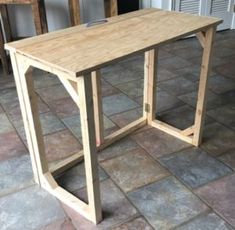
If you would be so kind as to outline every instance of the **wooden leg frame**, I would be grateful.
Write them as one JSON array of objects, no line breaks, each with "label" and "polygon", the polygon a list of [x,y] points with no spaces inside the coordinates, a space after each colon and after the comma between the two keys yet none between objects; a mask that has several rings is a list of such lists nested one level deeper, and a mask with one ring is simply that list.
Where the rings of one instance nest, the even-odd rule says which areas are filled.
[{"label": "wooden leg frame", "polygon": [[[18,54],[11,52],[11,57],[18,94],[22,112],[33,169],[36,182],[68,206],[96,224],[102,220],[97,157],[97,151],[101,150],[116,141],[122,138],[147,124],[163,131],[180,139],[196,146],[200,144],[201,140],[203,123],[205,114],[205,104],[207,88],[207,83],[210,67],[210,60],[215,29],[211,28],[198,36],[201,43],[204,48],[199,87],[198,99],[194,124],[185,130],[181,130],[155,119],[156,109],[156,90],[157,64],[158,48],[145,52],[145,71],[143,116],[139,119],[135,121],[106,137],[103,134],[103,117],[100,84],[101,79],[99,71],[80,77],[75,80],[65,75],[57,73],[60,80],[69,93],[72,98],[80,109],[82,134],[84,150],[65,159],[48,165],[46,159],[45,150],[37,105],[37,98],[34,92],[33,81],[31,73],[31,66],[34,63],[28,63],[26,59]],[[85,165],[88,199],[88,205],[58,185],[53,176],[58,173],[61,173],[84,159]]]}]

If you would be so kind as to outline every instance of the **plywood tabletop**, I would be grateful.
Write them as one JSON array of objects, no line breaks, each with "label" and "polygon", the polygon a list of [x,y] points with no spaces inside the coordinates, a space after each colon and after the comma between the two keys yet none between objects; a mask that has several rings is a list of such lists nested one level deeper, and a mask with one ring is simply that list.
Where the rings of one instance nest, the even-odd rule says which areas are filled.
[{"label": "plywood tabletop", "polygon": [[157,9],[146,9],[135,12],[110,18],[107,23],[90,27],[83,25],[23,40],[6,44],[6,49],[17,52],[49,66],[66,72],[74,76],[78,76],[106,65],[114,61],[136,53],[150,49],[154,47],[200,31],[209,27],[218,25],[222,20],[216,18],[196,16],[184,13],[164,11]]}]

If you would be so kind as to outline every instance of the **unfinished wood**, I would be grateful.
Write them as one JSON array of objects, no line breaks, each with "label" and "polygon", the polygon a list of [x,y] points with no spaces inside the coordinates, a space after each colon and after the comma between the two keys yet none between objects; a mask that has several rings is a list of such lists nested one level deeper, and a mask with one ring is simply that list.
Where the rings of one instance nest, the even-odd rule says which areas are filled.
[{"label": "unfinished wood", "polygon": [[39,35],[45,33],[49,32],[48,31],[47,21],[45,9],[45,5],[44,0],[31,0],[31,4],[32,12],[33,17],[36,31],[36,34]]},{"label": "unfinished wood", "polygon": [[197,34],[196,32],[196,37],[197,37],[202,47],[204,48],[205,42],[205,36],[204,32],[198,32]]},{"label": "unfinished wood", "polygon": [[141,118],[131,123],[115,132],[111,134],[106,137],[105,138],[104,142],[100,147],[100,149],[104,149],[105,148],[111,144],[123,138],[129,134],[137,130],[146,125],[146,120],[145,118]]},{"label": "unfinished wood", "polygon": [[102,100],[101,89],[101,75],[100,71],[96,71],[92,72],[92,83],[93,99],[94,115],[95,123],[96,141],[96,145],[99,146],[104,142],[104,131],[103,112]]},{"label": "unfinished wood", "polygon": [[193,134],[194,132],[194,126],[195,125],[191,126],[181,131],[181,134],[188,136]]},{"label": "unfinished wood", "polygon": [[100,195],[99,179],[98,170],[98,166],[96,150],[95,134],[94,131],[95,130],[94,119],[93,103],[92,90],[91,73],[89,76],[81,76],[78,80],[78,90],[80,97],[80,110],[81,126],[85,165],[86,178],[88,201],[90,209],[90,217],[93,223],[99,223],[102,219],[102,215]]},{"label": "unfinished wood", "polygon": [[158,120],[154,120],[153,122],[152,120],[151,126],[156,128],[162,131],[178,138],[179,139],[180,139],[190,144],[192,144],[192,138],[188,136],[183,135],[181,132],[182,130],[176,128],[170,125]]},{"label": "unfinished wood", "polygon": [[[48,40],[63,37],[66,33],[66,36],[70,36],[72,34],[77,33],[81,33],[85,30],[88,30],[93,28],[91,27],[87,27],[86,24],[81,24],[83,25],[72,27],[66,28],[62,30],[53,31],[47,34],[43,34],[35,37],[31,37],[24,39],[24,43],[22,45],[22,41],[17,41],[11,42],[11,46],[7,46],[9,45],[7,43],[5,48],[13,50],[11,51],[16,51],[16,49],[20,49],[24,47],[24,46],[28,46],[38,44],[36,43],[46,41]],[[119,22],[124,20],[128,20],[130,18],[137,17],[151,12],[156,11],[156,9],[150,8],[151,9],[147,9],[133,12],[109,18],[108,17],[108,22],[105,24],[111,24]],[[98,24],[100,25],[96,25],[97,28],[103,26],[103,24]]]},{"label": "unfinished wood", "polygon": [[79,2],[81,1],[77,0],[68,0],[69,5],[70,17],[71,26],[75,26],[80,24],[81,23],[80,16],[80,4]]},{"label": "unfinished wood", "polygon": [[[11,58],[16,85],[20,103],[22,115],[24,123],[26,133],[27,141],[29,147],[32,164],[35,180],[40,184],[42,179],[42,175],[47,172],[48,172],[48,168],[45,155],[45,150],[42,133],[39,116],[37,104],[37,99],[36,95],[34,91],[32,75],[31,68],[26,63],[25,65],[24,59],[16,54],[11,53]],[[21,68],[18,67],[21,66]]]},{"label": "unfinished wood", "polygon": [[213,49],[214,41],[214,37],[216,29],[215,27],[212,27],[205,32],[205,41],[203,55],[202,60],[200,77],[198,95],[196,110],[194,128],[193,145],[198,146],[201,142],[202,138],[203,126],[205,118],[206,106],[207,95],[208,87],[208,79],[210,74],[211,68],[211,58]]},{"label": "unfinished wood", "polygon": [[[0,3],[1,4],[3,4],[6,8],[6,5],[11,4],[30,4],[32,9],[32,13],[36,30],[36,34],[38,35],[40,34],[47,33],[48,31],[47,22],[46,18],[45,5],[44,0],[1,0]],[[4,25],[9,25],[9,20],[7,20],[7,24]],[[3,22],[4,24],[4,21]]]},{"label": "unfinished wood", "polygon": [[80,152],[73,154],[70,156],[64,159],[54,162],[49,163],[49,170],[53,175],[57,175],[65,171],[74,166],[78,163],[83,161],[84,159],[83,151],[80,151]]},{"label": "unfinished wood", "polygon": [[112,17],[118,15],[118,7],[117,0],[104,0],[105,13],[105,17]]},{"label": "unfinished wood", "polygon": [[91,215],[92,211],[90,206],[83,201],[79,199],[58,185],[57,183],[51,174],[51,173],[48,172],[43,175],[43,179],[42,184],[43,188],[45,189],[60,200],[62,202],[69,207],[75,211],[79,213],[85,217],[89,220],[93,222],[93,219]]},{"label": "unfinished wood", "polygon": [[151,124],[151,122],[155,119],[156,109],[156,98],[157,70],[157,63],[158,49],[155,49],[145,52],[145,61],[144,68],[145,72],[144,81],[144,104],[143,108],[144,108],[143,115],[147,120],[147,124]]},{"label": "unfinished wood", "polygon": [[16,54],[12,52],[10,52],[11,59],[12,65],[15,81],[17,92],[21,110],[21,112],[24,124],[25,130],[28,146],[29,151],[30,155],[34,179],[36,182],[36,183],[40,184],[39,174],[35,156],[32,140],[30,131],[29,126],[27,112],[25,102],[21,85],[21,76],[19,68],[20,65],[22,69],[22,65],[17,61]]},{"label": "unfinished wood", "polygon": [[[127,20],[122,20],[115,23],[108,23],[98,26],[94,26],[87,29],[83,29],[83,33],[71,32],[68,35],[66,31],[59,36],[52,39],[48,36],[43,37],[42,41],[36,39],[36,43],[32,45],[33,37],[31,41],[31,45],[27,45],[29,42],[19,41],[17,52],[21,53],[28,57],[32,58],[51,67],[65,71],[75,77],[100,68],[110,63],[125,57],[131,55],[148,50],[160,45],[208,28],[221,22],[221,20],[209,17],[200,17],[183,13],[155,10],[150,13],[132,17]],[[15,49],[15,44],[7,44],[7,49]],[[138,29],[141,28],[141,33]]]},{"label": "unfinished wood", "polygon": [[77,105],[79,108],[79,96],[76,89],[77,87],[77,83],[75,82],[73,82],[67,79],[65,75],[65,77],[61,74],[62,75],[57,75],[63,85],[67,91],[70,95],[73,100]]}]

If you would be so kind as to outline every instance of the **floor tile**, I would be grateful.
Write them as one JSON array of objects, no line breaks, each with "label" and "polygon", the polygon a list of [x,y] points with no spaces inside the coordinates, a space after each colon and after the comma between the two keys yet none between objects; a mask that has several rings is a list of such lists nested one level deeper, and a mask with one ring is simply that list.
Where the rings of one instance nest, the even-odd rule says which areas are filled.
[{"label": "floor tile", "polygon": [[122,83],[132,81],[138,79],[143,78],[143,74],[139,73],[136,74],[136,70],[135,72],[130,70],[125,69],[125,68],[121,66],[117,69],[112,69],[108,72],[104,73],[103,71],[102,75],[105,80],[106,81],[113,85],[121,84]]},{"label": "floor tile", "polygon": [[160,164],[151,159],[145,151],[140,148],[130,151],[126,151],[124,155],[102,162],[101,165],[114,181],[121,187],[124,192],[129,192],[134,190],[145,185],[161,179],[169,174]]},{"label": "floor tile", "polygon": [[[178,107],[158,114],[158,119],[162,121],[180,129],[185,129],[193,125],[194,124],[195,116],[195,109],[187,105],[183,105],[183,106]],[[215,121],[211,118],[207,116],[206,115],[205,121],[205,125],[207,125],[214,122]]]},{"label": "floor tile", "polygon": [[0,196],[6,195],[8,193],[16,192],[16,191],[29,186],[33,184],[34,183],[33,178],[33,174],[31,166],[30,156],[28,155],[29,154],[18,157],[12,158],[8,160],[0,162]]},{"label": "floor tile", "polygon": [[228,91],[233,90],[235,89],[235,82],[232,80],[228,78],[224,77],[220,75],[215,75],[209,78],[209,88],[215,93],[219,94],[224,93]]},{"label": "floor tile", "polygon": [[201,48],[201,46],[196,38],[193,37],[193,38],[182,39],[174,42],[172,43],[170,43],[164,46],[163,48],[169,52],[173,52],[171,51],[180,49],[184,48],[195,49]]},{"label": "floor tile", "polygon": [[34,85],[35,89],[42,88],[46,88],[52,86],[61,84],[61,83],[57,76],[46,72],[42,72],[38,74],[33,73],[34,83]]},{"label": "floor tile", "polygon": [[66,218],[60,220],[58,220],[51,223],[46,226],[43,227],[37,230],[53,230],[51,229],[56,230],[76,230],[72,223],[70,219]]},{"label": "floor tile", "polygon": [[121,94],[118,94],[110,96],[104,98],[103,101],[103,110],[106,115],[109,116],[114,114],[123,112],[128,110],[133,109],[137,107],[139,107],[139,105],[135,102],[126,96],[127,95]]},{"label": "floor tile", "polygon": [[0,87],[1,91],[3,89],[9,88],[13,88],[15,87],[15,83],[14,78],[12,75],[6,76],[8,77],[3,77],[2,79],[1,74],[1,69],[0,71]]},{"label": "floor tile", "polygon": [[0,147],[1,145],[0,152],[0,161],[6,160],[11,158],[14,157],[20,156],[27,153],[28,152],[25,147],[24,145],[15,131],[10,132],[1,134],[0,135]]},{"label": "floor tile", "polygon": [[[63,118],[62,120],[65,124],[70,130],[73,134],[75,136],[80,140],[82,141],[81,125],[80,120],[80,115],[75,115],[77,116],[67,117]],[[104,122],[104,129],[106,130],[115,127],[115,124],[109,119],[105,116],[103,116]]]},{"label": "floor tile", "polygon": [[186,79],[194,82],[199,81],[200,73],[201,69],[200,71],[200,66],[194,65],[193,66],[181,68],[181,69],[174,71],[178,76],[186,78]]},{"label": "floor tile", "polygon": [[190,53],[188,48],[180,48],[182,49],[178,49],[171,52],[173,54],[179,57],[183,58],[187,60],[195,57],[201,57],[202,55],[202,49],[190,49]]},{"label": "floor tile", "polygon": [[114,87],[110,84],[107,82],[103,80],[102,79],[101,86],[101,95],[104,97],[109,96],[120,93],[120,89],[119,91],[118,89]]},{"label": "floor tile", "polygon": [[214,213],[206,213],[181,226],[176,228],[176,230],[232,230],[232,227],[229,225],[218,216]]},{"label": "floor tile", "polygon": [[228,165],[235,170],[235,149],[232,149],[230,150],[219,157],[220,160],[224,162],[224,163]]},{"label": "floor tile", "polygon": [[175,152],[181,150],[190,146],[190,145],[174,137],[154,128],[152,128],[146,130],[142,132],[139,132],[133,135],[132,136],[133,139],[149,153],[155,158],[161,157],[161,156]]},{"label": "floor tile", "polygon": [[67,157],[75,153],[80,151],[82,147],[81,145],[75,138],[68,130],[66,130],[52,134],[46,135],[44,138],[46,153],[47,158],[49,162],[59,160]]},{"label": "floor tile", "polygon": [[[207,110],[209,110],[225,104],[228,103],[229,103],[229,101],[227,97],[220,96],[210,91],[208,91],[207,102],[206,106]],[[190,93],[179,96],[179,99],[183,101],[189,105],[190,105],[196,108],[196,105],[198,96],[198,92],[194,91],[195,92],[190,92]]]},{"label": "floor tile", "polygon": [[[85,172],[84,163],[81,163],[76,166],[68,170],[64,173],[56,178],[57,183],[62,187],[71,192],[82,188],[86,186],[86,176]],[[99,173],[100,181],[101,181],[108,178],[107,174],[100,168],[99,169]]]},{"label": "floor tile", "polygon": [[218,156],[230,150],[235,148],[235,141],[234,143],[235,136],[235,132],[217,123],[214,123],[209,125],[205,126],[203,134],[203,138],[201,146],[201,148],[215,156]]},{"label": "floor tile", "polygon": [[198,148],[190,148],[183,150],[164,157],[160,158],[161,163],[166,167],[176,176],[186,184],[192,188],[195,188],[203,185],[209,182],[224,176],[232,172],[232,170],[225,165],[219,161],[212,157],[204,151]]},{"label": "floor tile", "polygon": [[214,110],[209,110],[207,113],[208,115],[216,120],[220,123],[223,124],[228,127],[234,130],[235,132],[235,100],[234,102],[234,106],[231,105],[231,106],[228,105],[213,109]]},{"label": "floor tile", "polygon": [[191,63],[184,59],[176,56],[169,58],[160,60],[159,62],[159,66],[170,70],[172,71],[186,67],[191,66]]},{"label": "floor tile", "polygon": [[167,69],[160,67],[158,68],[157,77],[157,82],[159,82],[167,80],[174,78],[178,76],[175,72],[172,71],[172,72]]},{"label": "floor tile", "polygon": [[225,63],[216,67],[215,70],[218,73],[227,77],[232,78],[230,79],[234,78],[235,68],[235,64],[234,66],[233,61],[230,60],[230,62]]},{"label": "floor tile", "polygon": [[54,115],[50,112],[47,113],[39,114],[41,123],[43,134],[44,135],[45,135],[59,131],[66,129],[65,128],[65,127],[61,121]]},{"label": "floor tile", "polygon": [[[3,103],[3,106],[7,114],[12,122],[16,121],[16,122],[20,119],[22,119],[21,111],[19,101],[18,99],[14,99],[16,100],[12,100],[6,103]],[[49,109],[47,105],[38,97],[38,107],[39,113],[42,113],[49,112]]]},{"label": "floor tile", "polygon": [[2,106],[0,104],[0,113],[4,113]]},{"label": "floor tile", "polygon": [[144,187],[140,189],[128,194],[128,196],[141,213],[149,222],[154,228],[167,230],[172,228],[196,216],[207,209],[206,205],[201,202],[195,195],[188,190],[182,185],[173,177],[169,177],[160,181]]},{"label": "floor tile", "polygon": [[0,113],[0,134],[7,133],[13,131],[14,131],[14,129],[8,118],[5,113]]},{"label": "floor tile", "polygon": [[122,113],[116,114],[115,114],[112,116],[110,116],[110,119],[116,124],[120,127],[123,127],[136,120],[142,117],[142,108],[136,108],[138,109],[129,110]]},{"label": "floor tile", "polygon": [[103,150],[98,154],[98,158],[100,162],[101,161],[109,159],[123,154],[127,151],[130,151],[134,149],[138,148],[138,145],[132,140],[128,137],[126,137],[114,143]]},{"label": "floor tile", "polygon": [[58,100],[52,101],[49,102],[49,105],[52,111],[56,113],[59,118],[61,118],[73,116],[77,115],[79,112],[78,106],[75,103],[72,99],[73,98],[68,97],[67,98],[63,98]]},{"label": "floor tile", "polygon": [[178,107],[184,104],[183,102],[179,100],[174,96],[171,95],[167,92],[163,90],[159,90],[158,92],[157,90],[156,103],[156,110],[158,113],[161,112],[177,107]]},{"label": "floor tile", "polygon": [[4,104],[5,103],[10,102],[14,100],[17,100],[18,96],[17,95],[16,88],[14,87],[10,88],[5,88],[0,90],[0,103]]},{"label": "floor tile", "polygon": [[148,224],[146,220],[141,217],[139,217],[129,222],[123,224],[119,226],[112,228],[110,229],[115,230],[153,230],[153,228]]},{"label": "floor tile", "polygon": [[178,96],[197,90],[197,84],[190,81],[183,77],[180,77],[172,79],[159,83],[158,87],[166,91],[170,94]]},{"label": "floor tile", "polygon": [[47,102],[49,101],[58,100],[64,98],[69,97],[69,95],[65,89],[63,85],[56,85],[54,86],[53,86],[45,88],[41,88],[36,90],[37,92],[43,100]]},{"label": "floor tile", "polygon": [[202,199],[207,201],[212,208],[222,216],[234,227],[235,227],[235,208],[234,204],[235,194],[235,174],[232,174],[232,175],[225,177],[221,179],[208,184],[196,190],[196,192]]},{"label": "floor tile", "polygon": [[131,57],[128,58],[123,61],[120,62],[121,66],[125,69],[132,72],[134,74],[139,77],[143,77],[144,75],[144,54],[140,54],[142,55],[138,55]]},{"label": "floor tile", "polygon": [[[178,99],[177,98],[177,97],[171,95],[167,92],[158,88],[157,90],[156,101],[156,109],[157,113],[159,113],[170,109],[184,105],[184,103]],[[138,100],[136,100],[142,107],[143,103],[143,97],[138,97],[140,98],[135,98]]]},{"label": "floor tile", "polygon": [[[120,223],[124,223],[125,222],[137,214],[136,210],[122,193],[115,185],[112,181],[108,179],[109,180],[102,181],[100,185],[101,191],[101,199],[103,215],[103,221],[96,226],[89,221],[67,208],[66,209],[67,214],[71,218],[74,225],[77,229],[82,230],[106,229],[110,229],[111,227]],[[76,194],[84,200],[86,200],[86,190],[79,190]]]},{"label": "floor tile", "polygon": [[138,97],[143,95],[143,84],[144,84],[142,79],[137,79],[139,80],[131,81],[129,82],[116,85],[117,88],[121,90],[121,91],[127,95],[132,98]]},{"label": "floor tile", "polygon": [[6,230],[13,229],[11,230],[28,229],[37,229],[42,227],[52,222],[65,217],[65,214],[58,201],[46,191],[36,186],[31,187],[13,194],[0,198],[0,203],[1,211],[0,215],[1,219],[1,229]]}]

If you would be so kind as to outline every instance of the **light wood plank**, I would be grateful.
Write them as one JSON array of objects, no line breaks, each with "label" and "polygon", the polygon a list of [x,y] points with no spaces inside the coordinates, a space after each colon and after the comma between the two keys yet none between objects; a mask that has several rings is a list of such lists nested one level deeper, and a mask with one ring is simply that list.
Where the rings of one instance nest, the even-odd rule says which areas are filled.
[{"label": "light wood plank", "polygon": [[80,108],[81,126],[83,143],[84,153],[85,167],[87,188],[88,200],[90,211],[90,217],[94,223],[98,223],[102,220],[102,216],[100,194],[99,179],[98,170],[98,166],[96,150],[95,136],[94,129],[95,131],[94,119],[93,102],[92,91],[91,74],[88,76],[83,76],[78,79],[78,90],[80,97]]},{"label": "light wood plank", "polygon": [[141,118],[131,123],[115,132],[111,134],[106,137],[105,138],[104,142],[100,147],[100,149],[104,149],[105,148],[111,144],[123,138],[129,134],[137,130],[146,125],[146,120],[145,118]]},{"label": "light wood plank", "polygon": [[92,72],[92,79],[93,97],[94,115],[95,123],[96,141],[96,145],[99,146],[104,142],[104,131],[103,112],[102,100],[101,89],[101,75],[100,71],[94,71],[96,72]]},{"label": "light wood plank", "polygon": [[203,126],[205,118],[206,106],[207,95],[208,87],[208,79],[210,74],[211,68],[212,54],[214,42],[214,37],[216,29],[216,28],[213,27],[209,29],[205,33],[206,39],[205,37],[205,42],[202,60],[200,79],[199,86],[198,97],[196,111],[195,121],[194,126],[194,130],[193,143],[196,147],[197,146],[201,143],[202,138]]},{"label": "light wood plank", "polygon": [[[52,67],[66,72],[78,76],[91,72],[115,61],[120,60],[128,56],[143,52],[154,48],[160,45],[165,44],[193,33],[196,33],[209,27],[219,24],[222,20],[209,17],[202,17],[176,12],[161,11],[157,10],[149,13],[134,17],[114,23],[107,23],[100,26],[94,26],[88,29],[84,29],[82,33],[75,31],[68,36],[65,30],[60,36],[51,38],[51,36],[45,37],[40,41],[37,37],[37,42],[33,45],[28,45],[22,41],[18,43],[22,48],[17,49],[17,51],[33,59]],[[10,49],[15,47],[14,43],[5,46]],[[141,27],[141,34],[139,29]]]},{"label": "light wood plank", "polygon": [[157,63],[158,49],[154,49],[149,51],[145,52],[145,63],[144,67],[145,71],[144,82],[144,106],[143,116],[146,117],[147,121],[148,124],[152,124],[150,123],[155,119],[156,109],[156,92],[157,86],[156,88],[157,80]]},{"label": "light wood plank", "polygon": [[80,152],[73,154],[70,156],[64,159],[54,162],[49,163],[49,168],[51,173],[53,173],[53,175],[57,175],[69,169],[74,166],[78,163],[83,161],[84,159],[83,151],[80,151]]},{"label": "light wood plank", "polygon": [[196,37],[197,37],[202,47],[204,48],[205,42],[205,36],[203,32],[198,32],[197,34],[196,32]]},{"label": "light wood plank", "polygon": [[154,120],[153,122],[152,120],[151,126],[156,128],[175,137],[184,141],[190,144],[192,144],[192,138],[181,134],[181,130],[178,129],[172,126],[170,126],[170,125],[158,120]]}]

